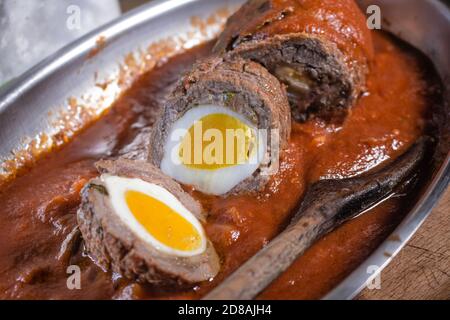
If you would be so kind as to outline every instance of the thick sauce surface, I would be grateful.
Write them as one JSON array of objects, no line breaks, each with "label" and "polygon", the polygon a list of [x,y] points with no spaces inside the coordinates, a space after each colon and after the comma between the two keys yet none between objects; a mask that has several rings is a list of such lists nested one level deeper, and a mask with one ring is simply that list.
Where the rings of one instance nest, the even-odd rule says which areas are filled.
[{"label": "thick sauce surface", "polygon": [[[366,172],[404,152],[423,131],[426,125],[429,106],[426,96],[427,85],[422,58],[417,52],[398,44],[390,37],[380,33],[374,33],[375,57],[368,81],[368,89],[341,126],[328,125],[313,119],[306,123],[294,125],[289,147],[282,155],[280,170],[271,180],[265,191],[258,195],[233,196],[226,198],[204,196],[186,187],[200,201],[209,213],[206,231],[223,260],[221,272],[211,283],[205,283],[186,291],[162,289],[131,283],[117,275],[101,270],[83,251],[82,242],[69,236],[76,225],[76,211],[80,202],[79,191],[86,181],[97,174],[93,163],[101,158],[114,157],[125,146],[130,143],[140,128],[152,125],[156,112],[162,105],[171,85],[197,59],[210,53],[211,45],[204,45],[172,59],[164,65],[142,76],[99,121],[86,129],[60,150],[49,154],[28,171],[0,191],[0,298],[67,298],[71,299],[146,298],[198,298],[255,253],[283,228],[309,184],[321,178],[337,178],[353,176]],[[375,249],[403,217],[402,196],[397,195],[342,226],[316,243],[262,294],[260,298],[319,298],[337,284]],[[81,270],[81,290],[69,290],[66,285],[68,265],[77,264]]]}]

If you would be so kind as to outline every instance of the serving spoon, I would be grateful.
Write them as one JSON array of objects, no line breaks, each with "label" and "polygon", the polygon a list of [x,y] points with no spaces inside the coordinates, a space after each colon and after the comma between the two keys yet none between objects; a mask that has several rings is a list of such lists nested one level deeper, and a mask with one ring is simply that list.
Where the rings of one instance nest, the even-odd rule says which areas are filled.
[{"label": "serving spoon", "polygon": [[357,177],[338,180],[321,180],[311,185],[292,220],[286,229],[203,298],[209,300],[245,300],[254,298],[284,271],[317,240],[343,223],[366,210],[417,176],[417,172],[424,159],[430,139],[426,137],[422,137],[402,155],[387,166],[376,172]]}]

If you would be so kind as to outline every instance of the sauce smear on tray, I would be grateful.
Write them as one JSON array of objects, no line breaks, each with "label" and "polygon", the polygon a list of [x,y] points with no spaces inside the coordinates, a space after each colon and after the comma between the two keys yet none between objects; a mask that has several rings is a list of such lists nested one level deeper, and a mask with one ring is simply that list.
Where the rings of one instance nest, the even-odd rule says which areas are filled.
[{"label": "sauce smear on tray", "polygon": [[[257,195],[242,195],[223,198],[203,195],[185,186],[187,191],[200,201],[209,214],[205,229],[222,259],[221,273],[212,281],[188,290],[173,288],[158,288],[134,283],[99,268],[83,251],[83,244],[76,230],[76,213],[80,200],[79,192],[83,185],[96,174],[93,163],[101,158],[114,157],[131,142],[141,128],[151,126],[172,84],[199,58],[208,55],[212,44],[202,45],[171,59],[165,64],[143,75],[114,105],[101,119],[86,129],[65,146],[43,158],[32,168],[0,190],[0,298],[123,299],[156,298],[199,298],[249,258],[282,230],[309,184],[323,178],[339,178],[359,175],[387,162],[404,152],[423,132],[427,125],[430,103],[427,98],[427,89],[433,85],[426,76],[429,66],[421,54],[382,33],[374,33],[375,57],[372,64],[366,93],[360,98],[343,124],[332,126],[314,118],[303,124],[294,124],[288,149],[282,154],[279,172],[272,177],[264,192]],[[404,196],[395,195],[364,214],[345,224],[316,243],[278,279],[259,296],[264,299],[320,298],[343,279],[376,248],[402,219]],[[78,265],[81,270],[81,290],[67,289],[68,265]]]}]

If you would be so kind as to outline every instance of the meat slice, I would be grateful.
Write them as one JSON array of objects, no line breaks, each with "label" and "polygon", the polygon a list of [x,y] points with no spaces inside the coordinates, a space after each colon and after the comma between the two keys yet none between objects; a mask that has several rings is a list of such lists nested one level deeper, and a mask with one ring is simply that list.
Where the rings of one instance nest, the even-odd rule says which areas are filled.
[{"label": "meat slice", "polygon": [[[210,279],[217,274],[220,268],[219,258],[211,242],[207,240],[206,249],[200,254],[192,256],[176,256],[159,250],[138,236],[135,231],[120,218],[112,205],[110,195],[104,182],[101,177],[90,180],[82,190],[82,202],[76,217],[87,249],[95,261],[105,269],[117,272],[129,279],[140,282],[166,286],[189,285]],[[177,198],[198,220],[204,221],[205,217],[200,205],[192,198],[174,181],[163,174],[156,168],[147,162],[142,161],[122,159],[118,160],[98,161],[97,168],[101,174],[130,178],[137,178],[164,188]]]},{"label": "meat slice", "polygon": [[294,120],[302,121],[314,114],[326,119],[343,119],[349,107],[364,90],[366,75],[369,69],[369,63],[373,56],[372,38],[364,16],[353,0],[250,0],[228,19],[225,29],[217,41],[214,51],[220,54],[226,53],[255,61],[261,64],[286,85]]},{"label": "meat slice", "polygon": [[165,154],[165,148],[175,122],[190,110],[199,106],[206,105],[220,106],[236,113],[243,117],[258,130],[263,129],[267,131],[266,152],[263,163],[251,175],[227,193],[247,192],[261,190],[269,179],[269,175],[260,173],[265,169],[270,166],[271,150],[273,138],[277,139],[277,151],[287,146],[291,128],[291,118],[289,105],[283,85],[262,66],[254,62],[237,57],[232,59],[221,56],[215,56],[198,63],[180,81],[169,97],[162,114],[153,129],[150,145],[149,159],[155,166],[160,167]]}]

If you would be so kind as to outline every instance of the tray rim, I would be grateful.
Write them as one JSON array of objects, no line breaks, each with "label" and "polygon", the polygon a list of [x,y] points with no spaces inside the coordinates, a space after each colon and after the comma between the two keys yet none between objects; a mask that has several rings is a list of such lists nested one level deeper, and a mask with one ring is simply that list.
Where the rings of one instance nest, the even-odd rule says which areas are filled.
[{"label": "tray rim", "polygon": [[[205,0],[155,0],[130,11],[110,22],[88,33],[57,51],[18,77],[10,81],[0,88],[0,118],[3,111],[13,104],[15,100],[36,84],[44,79],[50,74],[55,72],[67,62],[81,55],[85,55],[95,48],[98,36],[105,36],[109,41],[129,30],[136,27],[157,16],[170,13],[170,11],[179,7]],[[366,282],[371,280],[389,264],[416,232],[431,212],[443,193],[447,190],[450,182],[450,153],[448,153],[440,168],[414,206],[392,233],[401,235],[401,242],[384,240],[378,248],[362,263],[354,270],[338,285],[322,298],[324,299],[351,299],[361,292]],[[450,8],[437,0],[426,0],[443,10],[450,26]],[[366,271],[369,265],[379,265],[379,270],[369,276]],[[387,249],[392,254],[389,258],[384,255]]]}]

